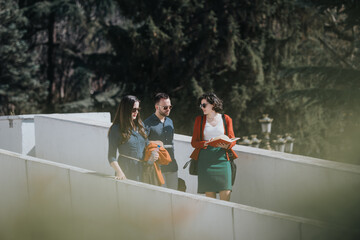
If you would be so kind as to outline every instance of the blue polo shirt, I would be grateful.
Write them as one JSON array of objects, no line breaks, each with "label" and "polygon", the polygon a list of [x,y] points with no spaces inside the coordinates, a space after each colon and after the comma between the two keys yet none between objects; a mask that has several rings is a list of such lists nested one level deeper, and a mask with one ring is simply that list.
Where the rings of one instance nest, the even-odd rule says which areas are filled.
[{"label": "blue polo shirt", "polygon": [[174,129],[173,122],[169,117],[165,117],[165,118],[164,122],[161,122],[159,118],[154,113],[144,121],[144,124],[148,134],[148,140],[153,141],[158,140],[162,141],[164,145],[168,145],[169,147],[165,146],[170,155],[172,162],[171,162],[167,165],[162,165],[161,168],[162,172],[175,172],[178,170],[178,166],[174,156],[174,144],[173,140],[174,136]]}]

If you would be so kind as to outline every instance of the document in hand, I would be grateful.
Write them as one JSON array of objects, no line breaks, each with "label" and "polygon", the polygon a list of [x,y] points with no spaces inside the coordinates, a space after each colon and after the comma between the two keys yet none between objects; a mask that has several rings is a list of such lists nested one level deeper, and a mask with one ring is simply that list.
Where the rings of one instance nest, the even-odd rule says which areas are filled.
[{"label": "document in hand", "polygon": [[235,141],[239,140],[241,138],[231,138],[231,139],[226,135],[220,135],[220,136],[213,138],[208,142],[208,145],[214,147],[218,147],[216,146],[220,143],[226,144],[230,144]]}]

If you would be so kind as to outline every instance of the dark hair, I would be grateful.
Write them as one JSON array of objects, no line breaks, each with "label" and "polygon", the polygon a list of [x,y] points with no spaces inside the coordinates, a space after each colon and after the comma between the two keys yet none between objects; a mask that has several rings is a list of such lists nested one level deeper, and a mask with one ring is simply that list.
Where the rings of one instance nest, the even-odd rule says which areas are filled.
[{"label": "dark hair", "polygon": [[221,99],[217,97],[215,93],[204,93],[198,100],[199,104],[201,104],[201,101],[204,99],[209,103],[213,105],[214,105],[213,110],[218,113],[219,111],[220,113],[223,109],[223,103]]},{"label": "dark hair", "polygon": [[154,100],[155,104],[160,103],[158,102],[162,99],[169,99],[169,95],[165,93],[158,93],[154,96]]},{"label": "dark hair", "polygon": [[147,138],[140,116],[140,112],[138,112],[136,119],[132,120],[132,110],[135,102],[141,102],[135,96],[129,95],[127,95],[122,98],[117,110],[114,120],[112,125],[117,124],[119,125],[119,132],[122,136],[122,143],[126,142],[130,138],[132,131],[132,130],[137,128],[138,132],[145,138]]}]

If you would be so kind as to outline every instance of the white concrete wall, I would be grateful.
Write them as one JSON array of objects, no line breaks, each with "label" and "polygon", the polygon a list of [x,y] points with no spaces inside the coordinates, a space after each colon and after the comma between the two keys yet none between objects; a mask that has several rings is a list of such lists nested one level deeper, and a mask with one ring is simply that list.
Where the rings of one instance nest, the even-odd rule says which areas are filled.
[{"label": "white concrete wall", "polygon": [[[332,222],[350,223],[356,220],[360,221],[360,210],[358,206],[360,199],[360,192],[353,189],[360,189],[360,166],[352,165],[278,152],[236,145],[234,149],[240,157],[235,160],[238,167],[236,180],[230,201],[247,205],[303,217]],[[35,118],[36,130],[37,156],[43,158],[93,170],[113,176],[113,171],[107,161],[107,150],[108,146],[107,133],[110,123],[106,124],[88,120],[71,118],[64,116],[40,116]],[[175,134],[175,156],[179,165],[179,176],[186,181],[188,193],[197,193],[197,177],[188,175],[188,169],[181,169],[185,162],[189,160],[192,149],[190,143],[191,137]]]},{"label": "white concrete wall", "polygon": [[22,140],[21,144],[22,144],[21,152],[18,153],[20,153],[27,154],[25,155],[35,156],[35,134],[34,136],[35,131],[34,120],[32,119],[23,119],[21,125],[21,136]]},{"label": "white concrete wall", "polygon": [[[47,115],[45,116],[36,116],[35,121],[36,129],[35,133],[36,143],[36,156],[42,158],[61,163],[70,164],[74,166],[82,167],[106,174],[114,175],[114,171],[110,166],[107,159],[108,143],[107,133],[111,123],[104,123],[76,117],[64,115]],[[187,192],[193,193],[197,193],[197,177],[188,174],[188,169],[183,169],[183,165],[190,159],[189,157],[193,149],[190,144],[191,137],[175,134],[175,157],[179,166],[179,177],[183,178],[186,182],[187,188]]]},{"label": "white concrete wall", "polygon": [[94,170],[98,172],[113,175],[114,171],[110,166],[107,159],[108,141],[107,137],[108,129],[111,123],[100,122],[87,119],[66,116],[66,115],[59,116],[35,116],[35,127],[36,156],[40,158],[46,159],[57,162]]},{"label": "white concrete wall", "polygon": [[360,199],[360,166],[335,162],[296,155],[241,146],[236,146],[235,149],[239,157],[236,161],[238,167],[236,180],[231,198],[232,201],[243,204],[299,216],[331,222],[339,222],[352,225],[356,222],[360,222],[360,209],[359,205]]},{"label": "white concrete wall", "polygon": [[[20,153],[26,154],[32,156],[36,156],[35,149],[35,141],[34,118],[36,116],[43,116],[41,115],[18,115],[14,116],[0,116],[0,149],[3,149]],[[109,123],[111,119],[110,113],[104,112],[99,113],[95,112],[93,113],[76,113],[66,114],[68,118],[74,117],[80,119],[87,119],[94,120],[102,122]],[[63,114],[50,114],[44,116],[61,116],[65,114]]]},{"label": "white concrete wall", "polygon": [[177,134],[176,133],[174,137],[175,153],[175,157],[177,161],[179,169],[178,172],[178,177],[184,179],[186,183],[187,189],[186,191],[190,193],[197,193],[197,186],[198,182],[197,177],[189,174],[189,164],[186,169],[183,169],[184,164],[188,161],[190,160],[190,156],[193,150],[193,149],[190,143],[191,142],[191,138],[192,137],[183,135]]},{"label": "white concrete wall", "polygon": [[22,133],[22,124],[23,120],[20,118],[14,116],[10,116],[8,117],[0,117],[0,149],[4,149],[20,153],[23,153],[22,144],[23,144]]},{"label": "white concrete wall", "polygon": [[341,239],[356,239],[353,232],[347,231],[343,232],[335,228],[330,229],[324,223],[246,206],[217,200],[127,180],[119,181],[95,174],[90,171],[15,153],[0,149],[0,233],[1,239],[38,239],[39,235],[43,239],[165,239],[173,240],[202,239],[215,239],[280,240],[297,239],[301,240],[316,239],[330,239],[348,234],[349,238]]}]

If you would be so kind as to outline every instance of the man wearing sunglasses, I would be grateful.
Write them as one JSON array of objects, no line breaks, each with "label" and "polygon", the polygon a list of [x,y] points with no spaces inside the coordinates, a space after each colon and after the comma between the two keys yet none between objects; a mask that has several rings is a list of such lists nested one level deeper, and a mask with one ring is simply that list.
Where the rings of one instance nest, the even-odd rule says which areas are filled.
[{"label": "man wearing sunglasses", "polygon": [[178,188],[178,166],[174,156],[174,145],[173,141],[174,135],[174,130],[173,121],[168,117],[172,108],[171,102],[169,96],[164,93],[157,93],[154,98],[155,106],[155,112],[143,122],[147,131],[149,141],[162,141],[162,142],[169,153],[172,161],[167,165],[161,165],[161,171],[163,174],[165,182],[164,187],[165,187],[177,190]]}]

